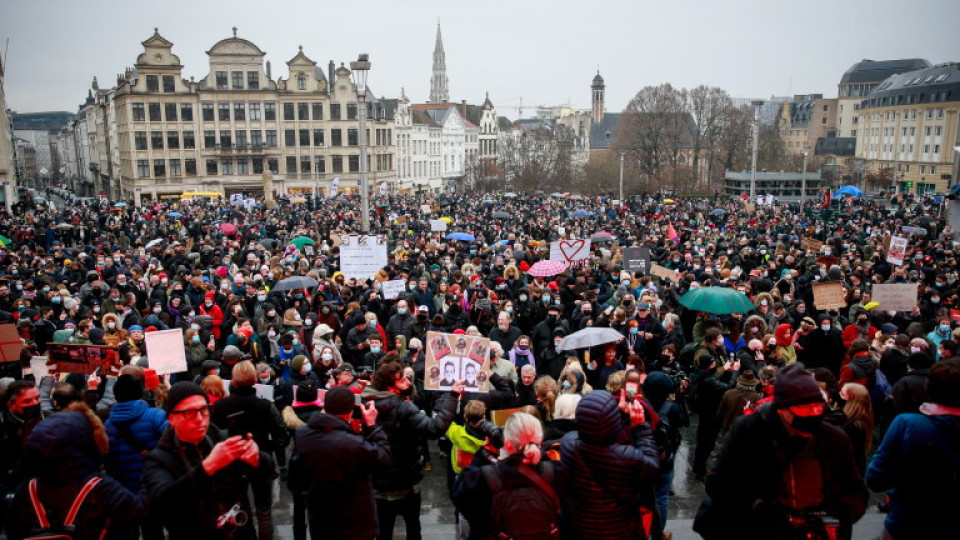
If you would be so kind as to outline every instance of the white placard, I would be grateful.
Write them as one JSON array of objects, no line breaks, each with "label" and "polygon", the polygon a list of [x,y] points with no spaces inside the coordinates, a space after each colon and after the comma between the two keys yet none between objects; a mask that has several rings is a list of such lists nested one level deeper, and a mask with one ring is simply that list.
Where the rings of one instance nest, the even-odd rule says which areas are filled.
[{"label": "white placard", "polygon": [[389,281],[385,281],[381,283],[382,291],[384,299],[388,300],[392,300],[397,298],[399,294],[404,291],[405,280],[391,280]]},{"label": "white placard", "polygon": [[274,385],[266,384],[254,384],[256,396],[270,401],[274,401],[275,389]]},{"label": "white placard", "polygon": [[578,239],[576,240],[564,240],[551,243],[549,259],[556,261],[563,261],[573,265],[589,260],[591,253],[591,241],[588,239]]},{"label": "white placard", "polygon": [[886,311],[912,311],[918,300],[918,283],[903,283],[901,284],[874,284],[871,289],[872,293],[871,299],[879,304],[878,309]]},{"label": "white placard", "polygon": [[183,337],[183,329],[179,329],[151,332],[146,333],[145,337],[148,359],[150,368],[155,370],[158,375],[183,372],[187,371],[187,367]]},{"label": "white placard", "polygon": [[358,235],[340,235],[340,267],[346,279],[354,278],[364,280],[369,279],[387,265],[387,242],[378,236]]},{"label": "white placard", "polygon": [[47,365],[47,356],[32,356],[30,362],[31,372],[34,376],[36,381],[40,381],[41,379],[49,374],[49,369]]},{"label": "white placard", "polygon": [[443,220],[430,220],[431,232],[443,232],[447,231],[447,222]]}]

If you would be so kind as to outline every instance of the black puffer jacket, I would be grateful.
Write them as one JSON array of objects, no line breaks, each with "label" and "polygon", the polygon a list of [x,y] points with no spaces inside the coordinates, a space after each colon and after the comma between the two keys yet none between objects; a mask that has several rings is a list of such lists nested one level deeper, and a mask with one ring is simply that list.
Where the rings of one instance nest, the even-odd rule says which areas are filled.
[{"label": "black puffer jacket", "polygon": [[285,448],[288,442],[288,432],[279,412],[273,403],[257,396],[254,387],[239,387],[231,385],[230,394],[215,403],[211,412],[211,422],[231,435],[244,435],[250,432],[261,450],[269,453],[278,448]]},{"label": "black puffer jacket", "polygon": [[632,445],[615,444],[617,437],[625,427],[617,403],[611,394],[605,391],[594,391],[582,398],[577,407],[576,416],[577,432],[568,433],[561,441],[562,464],[569,469],[569,482],[561,495],[572,538],[602,538],[633,539],[646,538],[648,534],[643,528],[638,507],[648,505],[653,482],[659,471],[658,454],[649,423],[643,423],[632,428]]}]

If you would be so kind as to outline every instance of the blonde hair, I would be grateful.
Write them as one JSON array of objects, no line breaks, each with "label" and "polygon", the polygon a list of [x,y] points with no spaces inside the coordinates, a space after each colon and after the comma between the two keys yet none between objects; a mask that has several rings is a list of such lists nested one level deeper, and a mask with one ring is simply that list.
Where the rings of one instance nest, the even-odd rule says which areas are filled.
[{"label": "blonde hair", "polygon": [[539,463],[541,455],[540,448],[543,436],[543,430],[541,422],[531,415],[523,412],[517,412],[509,417],[503,431],[504,443],[510,443],[517,453],[522,454],[524,463],[535,465]]},{"label": "blonde hair", "polygon": [[[537,379],[533,385],[534,390],[538,398],[543,405],[546,416],[545,421],[549,421],[553,419],[556,398],[559,391],[559,387],[556,380],[552,377],[548,375],[544,375]],[[525,369],[529,364],[524,366]]]},{"label": "blonde hair", "polygon": [[841,389],[840,393],[842,398],[846,400],[843,411],[847,419],[847,423],[851,424],[864,431],[865,440],[864,449],[869,454],[873,434],[874,420],[874,416],[870,394],[868,389],[864,386],[858,383],[846,383]]},{"label": "blonde hair", "polygon": [[563,394],[556,399],[553,417],[555,419],[575,419],[575,412],[581,398],[580,394]]},{"label": "blonde hair", "polygon": [[223,381],[218,375],[209,375],[203,379],[200,385],[206,394],[215,397],[223,397],[227,394],[224,388]]},{"label": "blonde hair", "polygon": [[248,360],[244,360],[237,363],[232,370],[232,384],[237,387],[250,387],[257,383],[257,371],[253,363]]}]

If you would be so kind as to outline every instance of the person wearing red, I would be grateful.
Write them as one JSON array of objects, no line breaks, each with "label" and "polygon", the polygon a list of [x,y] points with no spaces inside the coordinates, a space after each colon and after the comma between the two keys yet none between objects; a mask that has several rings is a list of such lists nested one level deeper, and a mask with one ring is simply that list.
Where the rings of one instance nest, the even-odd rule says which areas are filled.
[{"label": "person wearing red", "polygon": [[849,348],[855,339],[862,338],[869,343],[874,337],[879,330],[871,324],[867,312],[860,310],[857,315],[854,322],[844,328],[842,335],[843,344],[845,348]]},{"label": "person wearing red", "polygon": [[875,383],[875,376],[877,369],[877,365],[873,360],[869,348],[869,344],[866,340],[856,339],[851,345],[847,357],[848,359],[841,369],[838,384],[839,388],[845,384],[851,382],[860,384],[871,390]]},{"label": "person wearing red", "polygon": [[199,314],[210,316],[212,319],[211,332],[218,342],[221,338],[221,326],[224,319],[224,315],[222,310],[215,302],[215,295],[214,291],[209,291],[204,294],[204,301],[199,310]]}]

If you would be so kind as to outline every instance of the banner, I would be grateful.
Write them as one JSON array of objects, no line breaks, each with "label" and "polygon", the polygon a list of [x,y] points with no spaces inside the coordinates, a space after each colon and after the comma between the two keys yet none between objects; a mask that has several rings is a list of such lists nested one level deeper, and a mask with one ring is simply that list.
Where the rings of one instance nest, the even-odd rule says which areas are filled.
[{"label": "banner", "polygon": [[424,389],[448,391],[456,381],[464,381],[466,391],[486,393],[491,389],[489,380],[491,372],[489,355],[490,339],[477,336],[451,334],[429,331],[426,336],[427,346],[425,364]]},{"label": "banner", "polygon": [[387,281],[381,282],[382,291],[384,299],[388,300],[392,300],[397,298],[399,294],[403,292],[406,282],[403,280],[391,280]]},{"label": "banner", "polygon": [[103,368],[101,372],[107,371],[112,367],[119,368],[121,364],[119,350],[113,347],[57,343],[49,343],[47,350],[48,360],[47,365],[56,364],[58,373],[72,373],[90,375],[99,368]]},{"label": "banner", "polygon": [[187,367],[182,329],[178,329],[151,332],[145,333],[144,337],[146,345],[147,355],[150,368],[155,370],[158,375],[187,372]]},{"label": "banner", "polygon": [[15,324],[4,324],[0,326],[0,362],[19,362],[21,352],[23,348],[23,342],[18,332]]},{"label": "banner", "polygon": [[340,177],[335,177],[332,181],[330,193],[330,198],[333,198],[337,196],[339,184],[340,184]]},{"label": "banner", "polygon": [[891,264],[902,266],[906,257],[908,239],[904,237],[894,236],[891,239],[889,248],[886,254],[886,261]]},{"label": "banner", "polygon": [[675,283],[679,282],[680,278],[676,271],[672,270],[660,265],[656,264],[651,264],[650,274],[654,276],[669,280]]},{"label": "banner", "polygon": [[340,267],[346,279],[354,278],[364,280],[369,279],[387,265],[387,244],[385,240],[379,237],[370,235],[340,235]]},{"label": "banner", "polygon": [[651,261],[650,249],[645,247],[631,247],[623,249],[623,256],[624,268],[632,274],[639,273],[644,276],[649,272]]},{"label": "banner", "polygon": [[431,220],[429,221],[431,229],[431,232],[443,232],[447,231],[447,222],[444,220]]},{"label": "banner", "polygon": [[379,192],[381,196],[385,196],[387,193],[387,183],[388,182],[384,181],[380,184]]},{"label": "banner", "polygon": [[901,284],[874,284],[872,288],[872,301],[878,303],[878,309],[885,311],[912,311],[918,301],[918,283],[905,283]]},{"label": "banner", "polygon": [[847,307],[842,282],[829,282],[827,283],[821,283],[813,285],[814,301],[815,308],[822,310],[837,309]]},{"label": "banner", "polygon": [[550,243],[550,249],[549,260],[560,261],[566,262],[572,266],[580,265],[589,260],[591,253],[591,241],[588,239],[580,239],[576,240],[564,240]]}]

